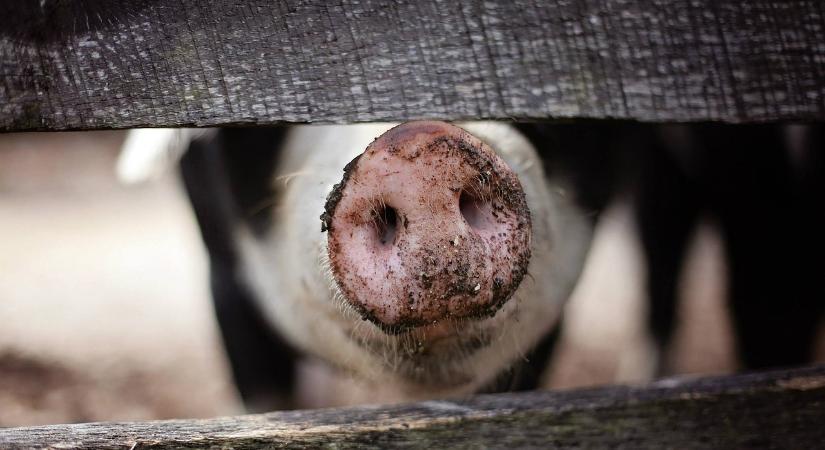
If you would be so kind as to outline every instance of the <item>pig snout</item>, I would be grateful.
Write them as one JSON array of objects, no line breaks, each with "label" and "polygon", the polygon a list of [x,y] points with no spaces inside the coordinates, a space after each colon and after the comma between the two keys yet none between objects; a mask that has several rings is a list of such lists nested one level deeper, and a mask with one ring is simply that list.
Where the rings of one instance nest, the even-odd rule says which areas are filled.
[{"label": "pig snout", "polygon": [[390,334],[446,320],[491,317],[510,299],[525,275],[531,253],[531,218],[525,195],[516,175],[487,144],[458,127],[443,122],[409,122],[389,130],[370,144],[364,152],[345,167],[343,180],[331,190],[321,217],[323,231],[328,231],[327,248],[331,272],[341,294],[360,314]]}]

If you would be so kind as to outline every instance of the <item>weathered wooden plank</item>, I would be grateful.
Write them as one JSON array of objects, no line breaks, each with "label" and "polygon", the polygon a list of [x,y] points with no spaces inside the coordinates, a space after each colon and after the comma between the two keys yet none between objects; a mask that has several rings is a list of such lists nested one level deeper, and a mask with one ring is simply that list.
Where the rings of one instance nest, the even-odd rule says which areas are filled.
[{"label": "weathered wooden plank", "polygon": [[650,121],[719,121],[825,120],[825,7],[821,1],[739,0],[532,0],[482,1],[427,0],[388,2],[377,0],[303,1],[239,0],[43,0],[0,3],[0,130],[91,129],[148,126],[196,126],[290,122],[343,122],[432,118],[620,118]]},{"label": "weathered wooden plank", "polygon": [[665,380],[646,387],[610,387],[586,390],[489,395],[463,400],[426,402],[404,405],[285,412],[203,420],[181,420],[134,423],[101,423],[0,429],[0,448],[110,448],[115,449],[220,448],[251,449],[279,447],[312,448],[324,446],[340,448],[529,448],[572,447],[595,448],[820,448],[825,438],[825,366],[794,370],[689,380]]}]

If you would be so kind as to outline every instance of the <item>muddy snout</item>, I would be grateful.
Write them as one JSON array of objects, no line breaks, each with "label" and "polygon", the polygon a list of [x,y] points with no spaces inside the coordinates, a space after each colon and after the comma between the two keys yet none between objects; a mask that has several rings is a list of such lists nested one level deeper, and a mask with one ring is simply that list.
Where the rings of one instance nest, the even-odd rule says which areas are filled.
[{"label": "muddy snout", "polygon": [[328,232],[328,255],[334,280],[345,299],[366,318],[390,334],[447,320],[491,317],[510,299],[526,273],[531,251],[531,219],[524,193],[516,175],[488,145],[460,128],[443,122],[409,122],[389,130],[374,141],[364,152],[345,167],[343,179],[328,195],[321,229]]}]

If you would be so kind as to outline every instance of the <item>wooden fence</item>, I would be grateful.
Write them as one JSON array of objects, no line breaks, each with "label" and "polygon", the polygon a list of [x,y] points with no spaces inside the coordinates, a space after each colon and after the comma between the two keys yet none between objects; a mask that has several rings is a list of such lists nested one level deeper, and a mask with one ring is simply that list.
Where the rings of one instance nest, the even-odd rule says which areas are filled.
[{"label": "wooden fence", "polygon": [[825,120],[825,5],[822,1],[741,0],[417,0],[413,1],[345,0],[274,1],[270,0],[44,0],[0,2],[0,130],[104,129],[152,126],[198,126],[292,122],[350,122],[430,118],[473,119],[617,118],[650,121],[724,121]]},{"label": "wooden fence", "polygon": [[714,448],[727,449],[758,448],[821,449],[825,440],[825,366],[809,368],[703,379],[665,380],[643,387],[611,387],[570,391],[485,395],[463,400],[441,400],[394,406],[377,406],[284,412],[202,420],[181,420],[127,423],[100,423],[0,429],[0,449],[41,448],[154,449],[207,448],[220,449],[305,448],[540,448],[584,448],[673,449]]}]

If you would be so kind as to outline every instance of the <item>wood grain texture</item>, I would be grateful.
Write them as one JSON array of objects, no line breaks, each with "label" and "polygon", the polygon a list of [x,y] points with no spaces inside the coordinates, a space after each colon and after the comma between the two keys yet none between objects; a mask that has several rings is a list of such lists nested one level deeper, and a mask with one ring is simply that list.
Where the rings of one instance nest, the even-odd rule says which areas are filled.
[{"label": "wood grain texture", "polygon": [[609,387],[585,390],[488,395],[462,400],[433,401],[394,406],[373,406],[339,409],[296,411],[203,420],[178,420],[135,423],[100,423],[0,429],[0,448],[90,448],[113,449],[229,448],[237,449],[334,447],[339,448],[626,448],[639,449],[681,448],[820,448],[825,438],[825,366],[792,370],[690,380],[665,380],[646,387]]},{"label": "wood grain texture", "polygon": [[0,130],[92,129],[155,126],[197,126],[291,122],[350,122],[431,118],[452,119],[622,118],[649,121],[721,121],[824,120],[825,112],[825,7],[821,1],[741,0],[534,0],[482,1],[427,0],[388,2],[377,0],[298,0],[40,0],[0,4]]}]

